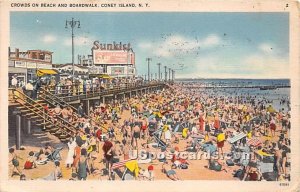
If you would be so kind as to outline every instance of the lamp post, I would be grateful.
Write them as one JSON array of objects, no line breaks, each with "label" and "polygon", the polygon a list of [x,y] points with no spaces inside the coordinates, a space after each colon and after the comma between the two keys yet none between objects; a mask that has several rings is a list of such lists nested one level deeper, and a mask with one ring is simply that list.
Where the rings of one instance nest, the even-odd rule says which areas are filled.
[{"label": "lamp post", "polygon": [[73,17],[71,21],[66,20],[65,26],[66,30],[68,28],[68,24],[71,28],[72,36],[72,77],[74,83],[74,72],[75,74],[74,65],[74,28],[80,28],[80,23],[79,19],[78,21],[73,20],[75,19]]},{"label": "lamp post", "polygon": [[160,69],[161,63],[157,63],[158,67],[158,79],[160,82],[161,79],[161,75],[160,77],[161,72],[160,74]]},{"label": "lamp post", "polygon": [[149,58],[146,58],[146,60],[148,63],[148,81],[150,81],[150,61],[153,59]]},{"label": "lamp post", "polygon": [[169,83],[171,79],[171,68],[169,68]]},{"label": "lamp post", "polygon": [[164,66],[165,72],[165,81],[167,81],[167,66]]},{"label": "lamp post", "polygon": [[175,75],[175,70],[172,70],[172,80],[174,83]]}]

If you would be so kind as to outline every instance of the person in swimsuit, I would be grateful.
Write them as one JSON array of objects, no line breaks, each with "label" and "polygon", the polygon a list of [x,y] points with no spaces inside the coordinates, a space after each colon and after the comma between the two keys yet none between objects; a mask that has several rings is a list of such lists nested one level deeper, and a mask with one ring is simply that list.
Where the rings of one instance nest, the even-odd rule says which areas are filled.
[{"label": "person in swimsuit", "polygon": [[215,133],[217,133],[220,129],[220,122],[218,114],[216,112],[214,119],[214,123]]},{"label": "person in swimsuit", "polygon": [[[67,109],[69,118],[68,121],[71,122],[73,121],[73,113],[74,113],[73,109],[72,108],[68,106]],[[74,114],[74,115],[78,115],[76,114]]]},{"label": "person in swimsuit", "polygon": [[56,168],[52,171],[46,176],[42,178],[42,180],[55,181],[63,177],[62,172],[60,167],[60,163],[59,161],[55,161],[54,163],[55,167]]},{"label": "person in swimsuit", "polygon": [[124,160],[126,160],[130,158],[130,156],[129,158],[130,147],[127,143],[126,139],[123,139],[122,141],[123,147],[122,148],[122,152],[124,156]]},{"label": "person in swimsuit", "polygon": [[74,154],[73,167],[76,168],[77,168],[78,162],[80,158],[81,152],[81,145],[79,146],[77,142],[77,145],[74,149]]},{"label": "person in swimsuit", "polygon": [[10,155],[10,159],[9,162],[12,162],[13,166],[12,175],[11,174],[12,178],[15,174],[17,170],[17,174],[22,175],[22,173],[20,169],[19,168],[19,160],[17,159],[22,159],[16,155],[14,148],[10,148],[9,151]]},{"label": "person in swimsuit", "polygon": [[273,118],[270,122],[270,128],[272,137],[275,137],[276,124],[274,119]]},{"label": "person in swimsuit", "polygon": [[274,170],[277,171],[278,175],[280,175],[282,171],[281,169],[282,155],[282,150],[279,149],[277,145],[274,149]]},{"label": "person in swimsuit", "polygon": [[246,175],[245,173],[245,177],[244,180],[253,181],[257,181],[261,180],[261,178],[262,176],[257,167],[252,166],[247,173]]},{"label": "person in swimsuit", "polygon": [[175,180],[180,180],[176,173],[174,169],[172,169],[171,165],[167,162],[169,161],[165,161],[163,165],[162,164],[162,169],[163,171],[167,176],[168,177],[172,180],[177,181]]},{"label": "person in swimsuit", "polygon": [[81,154],[80,158],[78,162],[77,171],[77,175],[79,180],[86,180],[87,176],[87,170],[89,170],[88,160],[86,156],[87,154],[87,153],[86,149],[81,149]]},{"label": "person in swimsuit", "polygon": [[90,154],[90,162],[89,160],[90,164],[89,166],[90,168],[90,172],[93,176],[100,175],[100,180],[101,178],[101,171],[95,164],[95,162],[97,158],[97,154],[95,152],[92,152],[91,156]]},{"label": "person in swimsuit", "polygon": [[62,110],[59,104],[58,103],[54,109],[54,112],[56,116],[60,115]]},{"label": "person in swimsuit", "polygon": [[223,156],[223,150],[225,139],[225,135],[222,130],[221,130],[217,136],[217,145],[219,157],[220,155]]},{"label": "person in swimsuit", "polygon": [[62,176],[62,172],[60,166],[60,162],[59,161],[55,161],[54,165],[55,163],[54,177],[54,179],[57,180],[61,178],[62,178],[63,174]]},{"label": "person in swimsuit", "polygon": [[204,116],[205,118],[205,114],[201,113],[200,112],[199,123],[199,128],[200,132],[204,132],[204,123],[205,125],[204,121],[205,122]]},{"label": "person in swimsuit", "polygon": [[35,152],[31,151],[29,153],[28,159],[27,157],[25,164],[24,165],[24,169],[30,169],[38,167],[36,165],[36,156],[35,158],[34,153]]},{"label": "person in swimsuit", "polygon": [[113,163],[113,158],[112,149],[113,145],[111,141],[110,142],[109,138],[106,138],[105,137],[104,142],[102,149],[103,151],[106,164],[106,168],[108,171],[109,180],[111,180],[111,170],[112,172],[111,168]]},{"label": "person in swimsuit", "polygon": [[136,122],[134,127],[133,128],[133,138],[132,136],[133,140],[133,143],[134,141],[133,146],[135,146],[137,149],[138,147],[138,140],[140,137],[140,127],[139,127],[137,122]]},{"label": "person in swimsuit", "polygon": [[175,113],[174,117],[174,121],[175,123],[179,122],[179,117],[178,113]]},{"label": "person in swimsuit", "polygon": [[142,125],[141,128],[144,138],[146,138],[148,134],[147,128],[148,126],[148,122],[146,117],[144,117],[142,121]]},{"label": "person in swimsuit", "polygon": [[67,108],[66,107],[61,110],[61,115],[65,122],[68,122],[69,120],[69,112]]},{"label": "person in swimsuit", "polygon": [[131,131],[132,129],[130,125],[128,125],[124,128],[126,129],[127,137],[130,138],[131,138],[131,134],[132,136]]},{"label": "person in swimsuit", "polygon": [[286,178],[287,176],[287,165],[286,167],[288,159],[291,149],[290,151],[290,148],[288,146],[289,144],[287,140],[289,139],[285,139],[283,140],[282,151],[282,163],[281,165],[283,173],[282,171],[282,173]]},{"label": "person in swimsuit", "polygon": [[45,151],[44,149],[45,155],[47,155],[51,154],[54,150],[50,143],[46,143],[45,146]]}]

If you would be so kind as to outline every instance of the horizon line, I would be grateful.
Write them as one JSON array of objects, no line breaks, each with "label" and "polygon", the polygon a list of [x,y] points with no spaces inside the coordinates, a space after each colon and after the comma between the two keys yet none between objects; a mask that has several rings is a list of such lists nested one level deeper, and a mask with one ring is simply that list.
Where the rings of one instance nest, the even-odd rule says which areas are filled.
[{"label": "horizon line", "polygon": [[176,78],[173,80],[201,80],[214,79],[218,79],[222,80],[225,79],[223,80],[230,79],[236,79],[251,80],[275,80],[273,79],[280,80],[278,79],[283,80],[290,80],[290,78],[229,78],[231,77],[225,78],[218,78],[210,77],[208,78]]}]

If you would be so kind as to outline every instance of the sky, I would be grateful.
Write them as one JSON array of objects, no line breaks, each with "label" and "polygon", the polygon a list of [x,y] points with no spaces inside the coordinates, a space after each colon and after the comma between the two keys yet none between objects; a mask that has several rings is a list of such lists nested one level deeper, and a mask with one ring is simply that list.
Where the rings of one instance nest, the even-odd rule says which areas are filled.
[{"label": "sky", "polygon": [[175,70],[176,78],[260,78],[264,79],[273,78],[289,78],[289,13],[228,13],[212,12],[208,13],[162,12],[62,12],[11,12],[10,19],[10,46],[13,51],[16,47],[22,51],[33,49],[49,50],[53,52],[53,63],[63,64],[72,62],[71,49],[71,28],[65,28],[65,20],[80,20],[80,28],[74,29],[75,39],[75,63],[77,63],[77,54],[86,55],[91,54],[91,49],[95,40],[105,43],[119,42],[130,43],[136,55],[136,66],[138,75],[147,74],[147,63],[146,58],[151,58],[150,71],[153,75],[158,72],[157,62]]}]

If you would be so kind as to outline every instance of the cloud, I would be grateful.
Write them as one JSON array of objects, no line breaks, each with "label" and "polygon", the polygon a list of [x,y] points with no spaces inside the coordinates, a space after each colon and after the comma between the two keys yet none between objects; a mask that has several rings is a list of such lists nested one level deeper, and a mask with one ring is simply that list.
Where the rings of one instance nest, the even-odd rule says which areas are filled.
[{"label": "cloud", "polygon": [[267,43],[263,43],[258,46],[259,50],[266,54],[273,54],[274,52],[274,48],[276,50],[274,46],[275,45],[272,45]]},{"label": "cloud", "polygon": [[288,57],[282,57],[275,55],[265,55],[261,53],[252,54],[247,56],[242,56],[234,60],[227,60],[223,56],[219,55],[215,55],[211,54],[203,57],[198,58],[195,62],[186,63],[188,69],[180,71],[177,71],[176,76],[178,78],[263,78],[269,79],[272,78],[288,78],[290,74],[290,70],[289,66]]},{"label": "cloud", "polygon": [[212,34],[213,35],[210,35],[204,39],[203,40],[201,43],[202,46],[205,47],[212,47],[220,44],[221,43],[221,39],[216,35]]},{"label": "cloud", "polygon": [[258,78],[288,78],[290,73],[288,54],[285,54],[279,47],[271,43],[263,42],[252,49],[245,51],[243,45],[227,49],[219,49],[224,42],[218,35],[210,34],[205,37],[200,39],[179,35],[172,35],[165,37],[162,41],[152,42],[144,42],[138,45],[146,54],[153,53],[153,56],[167,65],[176,69],[176,77],[179,78]]},{"label": "cloud", "polygon": [[57,40],[56,36],[48,34],[42,37],[42,41],[45,43],[52,43],[56,41]]},{"label": "cloud", "polygon": [[178,57],[195,54],[198,55],[202,49],[209,49],[217,46],[222,43],[221,42],[221,38],[215,34],[211,34],[206,37],[202,39],[188,37],[180,35],[172,35],[164,37],[164,40],[155,43],[145,42],[139,44],[139,47],[145,51],[149,52],[150,51],[156,56],[165,58]]},{"label": "cloud", "polygon": [[153,43],[147,42],[141,42],[143,43],[139,43],[138,46],[139,48],[144,49],[151,49],[153,45],[151,44]]},{"label": "cloud", "polygon": [[[90,45],[91,47],[93,42],[92,38],[80,36],[76,36],[74,39],[74,42],[75,46]],[[66,46],[70,46],[72,45],[72,41],[71,37],[64,40],[64,45]]]},{"label": "cloud", "polygon": [[244,70],[256,74],[262,78],[270,78],[274,77],[279,78],[285,78],[289,77],[290,72],[289,69],[289,65],[288,58],[275,56],[273,55],[269,56],[257,54],[255,54],[245,58],[245,65],[243,66]]}]

